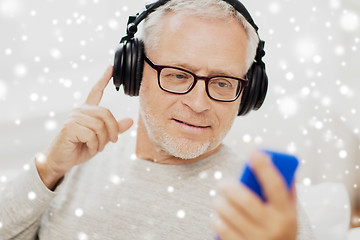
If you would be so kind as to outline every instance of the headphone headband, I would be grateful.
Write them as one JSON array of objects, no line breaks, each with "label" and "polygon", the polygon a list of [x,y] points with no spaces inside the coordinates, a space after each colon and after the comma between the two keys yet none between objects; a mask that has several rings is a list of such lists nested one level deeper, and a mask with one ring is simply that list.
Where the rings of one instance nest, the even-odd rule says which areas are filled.
[{"label": "headphone headband", "polygon": [[243,15],[249,24],[254,28],[257,33],[258,31],[258,27],[255,23],[253,19],[248,11],[245,7],[240,1],[236,0],[222,0],[234,7],[234,9],[238,11],[239,13]]},{"label": "headphone headband", "polygon": [[[139,15],[139,13],[134,16],[130,16],[127,25],[127,35],[121,39],[120,43],[124,42],[126,40],[133,38],[138,29],[137,27],[148,15],[154,11],[159,7],[165,4],[171,0],[159,0],[155,2],[145,6],[145,10],[141,13]],[[222,0],[225,2],[229,4],[246,19],[249,24],[253,27],[257,34],[259,29],[258,27],[255,23],[250,14],[243,4],[240,1],[236,0]]]}]

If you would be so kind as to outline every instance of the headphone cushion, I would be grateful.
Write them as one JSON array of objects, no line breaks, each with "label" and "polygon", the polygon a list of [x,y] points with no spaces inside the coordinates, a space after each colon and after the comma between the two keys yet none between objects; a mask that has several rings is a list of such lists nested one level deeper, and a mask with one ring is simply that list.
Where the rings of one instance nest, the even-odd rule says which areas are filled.
[{"label": "headphone cushion", "polygon": [[135,47],[137,55],[136,54],[135,63],[135,72],[134,91],[134,96],[138,96],[142,79],[143,74],[144,62],[144,42],[139,39],[135,39]]},{"label": "headphone cushion", "polygon": [[244,90],[242,97],[238,114],[238,116],[245,115],[253,109],[257,110],[262,104],[265,98],[266,93],[267,89],[267,79],[266,75],[265,70],[262,65],[261,65],[256,62],[254,62],[247,74],[247,76],[249,83],[247,87]]},{"label": "headphone cushion", "polygon": [[114,59],[113,76],[113,82],[116,87],[120,87],[123,83],[123,78],[122,73],[123,75],[124,54],[124,45],[122,42],[117,49],[115,53]]},{"label": "headphone cushion", "polygon": [[261,84],[258,89],[259,93],[255,103],[254,106],[254,110],[258,110],[262,105],[266,97],[267,92],[268,88],[268,78],[266,72],[264,68],[262,68],[258,69],[262,72],[260,72]]},{"label": "headphone cushion", "polygon": [[130,68],[129,85],[129,94],[130,96],[134,96],[135,83],[136,73],[136,59],[137,57],[136,42],[134,38],[132,41],[131,39],[131,48],[130,46],[131,52],[130,51],[131,57],[131,64]]},{"label": "headphone cushion", "polygon": [[251,90],[250,88],[249,102],[248,107],[249,107],[248,112],[252,110],[253,110],[259,96],[259,90],[261,83],[262,80],[261,75],[261,67],[255,63],[253,67],[252,86]]},{"label": "headphone cushion", "polygon": [[241,98],[240,106],[238,114],[239,117],[241,115],[245,115],[249,112],[251,100],[254,90],[254,66],[256,63],[254,62],[249,70],[247,74],[248,84],[245,88]]},{"label": "headphone cushion", "polygon": [[249,85],[245,89],[241,101],[238,116],[245,115],[252,110],[256,110],[260,108],[265,99],[266,94],[268,85],[268,79],[263,66],[255,62],[254,62],[249,71],[248,72],[247,77],[249,81]]},{"label": "headphone cushion", "polygon": [[127,42],[126,41],[124,48],[125,52],[124,56],[123,73],[123,82],[124,90],[125,94],[130,95],[130,87],[131,69],[132,56],[131,53],[131,40]]}]

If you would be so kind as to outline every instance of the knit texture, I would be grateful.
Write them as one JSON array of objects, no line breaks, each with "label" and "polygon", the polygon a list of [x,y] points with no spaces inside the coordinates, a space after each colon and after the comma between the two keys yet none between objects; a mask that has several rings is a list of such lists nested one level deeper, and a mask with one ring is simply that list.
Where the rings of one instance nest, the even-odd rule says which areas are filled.
[{"label": "knit texture", "polygon": [[[161,164],[136,158],[135,151],[135,138],[125,134],[117,144],[111,144],[107,146],[106,150],[89,161],[72,169],[65,177],[54,193],[50,191],[42,184],[33,163],[30,170],[20,176],[3,191],[8,197],[1,197],[0,214],[3,226],[0,230],[0,239],[40,239],[44,240],[69,239],[89,240],[96,239],[136,239],[153,240],[177,239],[181,240],[214,239],[215,234],[210,225],[210,220],[214,213],[210,205],[216,194],[216,186],[221,179],[228,178],[237,178],[243,167],[245,158],[234,154],[228,147],[222,145],[218,152],[206,158],[194,163],[182,165],[173,165]],[[307,240],[314,239],[306,217],[300,208],[299,213],[299,233],[298,240]],[[28,192],[36,192],[36,199],[29,200]]]}]

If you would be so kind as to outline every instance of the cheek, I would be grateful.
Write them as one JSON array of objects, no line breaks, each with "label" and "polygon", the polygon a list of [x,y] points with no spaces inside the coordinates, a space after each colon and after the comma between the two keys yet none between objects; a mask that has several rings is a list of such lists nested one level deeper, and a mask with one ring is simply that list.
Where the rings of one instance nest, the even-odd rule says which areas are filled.
[{"label": "cheek", "polygon": [[220,105],[219,110],[217,115],[222,129],[227,128],[225,129],[230,128],[234,120],[237,115],[239,107],[239,101],[237,101],[233,103],[232,102],[230,107],[229,105],[221,106]]},{"label": "cheek", "polygon": [[152,69],[149,70],[149,69],[145,67],[144,70],[139,94],[140,98],[140,102],[145,100],[152,109],[156,111],[161,111],[161,109],[165,109],[170,110],[170,106],[174,105],[175,103],[179,101],[179,95],[168,93],[164,91],[159,87],[157,78],[156,73],[152,72]]},{"label": "cheek", "polygon": [[152,115],[160,120],[161,117],[164,116],[169,108],[168,106],[168,102],[166,98],[166,93],[162,91],[158,86],[157,80],[153,78],[149,77],[147,79],[145,73],[144,76],[143,80],[141,84],[139,95],[140,104],[144,111]]},{"label": "cheek", "polygon": [[148,92],[151,87],[150,84],[150,80],[152,80],[151,75],[151,73],[147,67],[144,67],[142,79],[141,83],[140,90],[142,93],[143,94],[147,92]]},{"label": "cheek", "polygon": [[157,87],[158,89],[157,84],[156,73],[154,73],[150,70],[153,70],[145,66],[144,68],[142,80],[140,88],[139,97],[140,95],[140,101],[144,101],[148,104],[146,105],[152,104],[152,103],[157,97],[159,93],[158,94]]}]

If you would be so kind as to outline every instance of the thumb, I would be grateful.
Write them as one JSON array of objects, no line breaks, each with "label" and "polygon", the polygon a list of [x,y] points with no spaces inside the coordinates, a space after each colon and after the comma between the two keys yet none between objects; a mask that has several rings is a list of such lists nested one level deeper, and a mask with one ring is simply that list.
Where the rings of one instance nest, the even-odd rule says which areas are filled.
[{"label": "thumb", "polygon": [[118,134],[120,134],[124,132],[130,128],[133,124],[133,120],[130,118],[126,118],[118,121],[119,130]]}]

